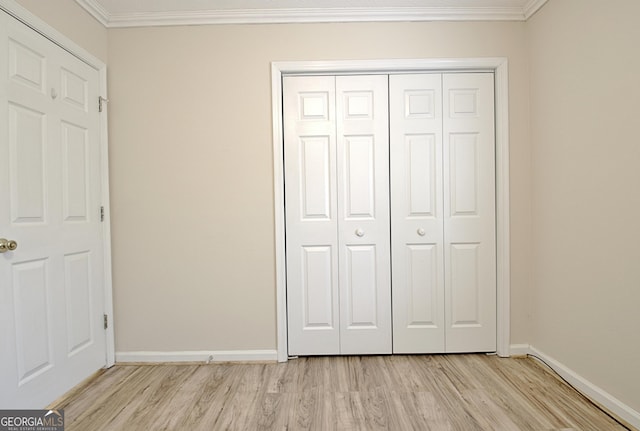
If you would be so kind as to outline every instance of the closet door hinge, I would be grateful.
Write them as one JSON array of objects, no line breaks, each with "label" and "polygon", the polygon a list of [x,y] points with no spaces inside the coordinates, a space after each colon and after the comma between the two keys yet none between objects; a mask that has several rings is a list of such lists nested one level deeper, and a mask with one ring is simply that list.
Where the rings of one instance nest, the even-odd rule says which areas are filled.
[{"label": "closet door hinge", "polygon": [[104,330],[108,329],[108,316],[107,314],[103,314],[103,326]]},{"label": "closet door hinge", "polygon": [[103,108],[105,105],[105,104],[109,102],[109,99],[99,96],[98,101],[98,106],[99,112],[103,112]]},{"label": "closet door hinge", "polygon": [[105,215],[104,206],[101,206],[100,209],[100,221],[103,222],[104,222]]}]

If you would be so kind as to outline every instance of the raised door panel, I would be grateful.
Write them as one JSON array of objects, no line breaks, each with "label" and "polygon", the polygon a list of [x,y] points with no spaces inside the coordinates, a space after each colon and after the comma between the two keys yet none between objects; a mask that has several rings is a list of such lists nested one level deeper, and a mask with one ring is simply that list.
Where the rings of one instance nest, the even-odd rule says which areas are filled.
[{"label": "raised door panel", "polygon": [[55,333],[52,323],[53,315],[51,291],[51,275],[48,259],[40,259],[12,265],[12,286],[14,302],[15,336],[17,355],[18,385],[23,385],[52,368],[54,364],[53,347]]},{"label": "raised door panel", "polygon": [[443,75],[444,113],[444,176],[447,180],[444,185],[445,227],[445,241],[446,257],[445,261],[446,307],[446,352],[496,351],[496,251],[495,228],[495,150],[493,73],[471,73],[466,74],[447,74]]},{"label": "raised door panel", "polygon": [[66,105],[83,112],[89,112],[89,83],[86,78],[64,67],[60,69],[61,93],[61,99]]},{"label": "raised door panel", "polygon": [[344,220],[350,220],[361,219],[375,220],[376,199],[375,168],[375,140],[373,136],[345,136],[344,141],[344,180],[342,184],[344,188]]},{"label": "raised door panel", "polygon": [[9,38],[8,43],[8,63],[9,79],[38,93],[45,94],[46,90],[47,67],[46,62],[45,55],[35,47],[30,47],[16,40]]},{"label": "raised door panel", "polygon": [[464,244],[450,244],[451,280],[450,291],[452,308],[451,310],[450,323],[452,328],[466,328],[477,327],[481,325],[479,314],[480,281],[479,276],[479,244],[469,243]]},{"label": "raised door panel", "polygon": [[388,76],[336,76],[336,110],[337,186],[339,249],[340,319],[340,353],[345,354],[376,354],[391,353],[391,309],[389,200],[388,135]]},{"label": "raised door panel", "polygon": [[42,223],[46,221],[46,194],[47,162],[46,158],[47,138],[47,119],[45,114],[14,103],[8,103],[8,110],[9,152],[8,167],[10,188],[11,210],[11,222],[17,224],[25,224]]},{"label": "raised door panel", "polygon": [[61,123],[62,155],[62,178],[63,218],[64,222],[84,222],[88,221],[89,208],[89,163],[89,148],[88,131],[84,128],[63,122]]},{"label": "raised door panel", "polygon": [[285,169],[287,275],[288,351],[291,355],[339,354],[338,266],[335,117],[335,77],[285,77],[283,81],[284,137]]},{"label": "raised door panel", "polygon": [[442,152],[442,98],[440,74],[390,75],[390,131],[391,204],[393,312],[393,353],[442,353],[445,347],[444,314]]},{"label": "raised door panel", "polygon": [[397,268],[398,271],[405,271],[407,275],[405,288],[407,308],[401,311],[406,313],[406,327],[410,329],[438,329],[438,318],[442,316],[441,305],[438,300],[439,295],[438,288],[438,277],[442,272],[438,265],[437,247],[433,244],[408,244],[403,257],[406,263],[405,267]]},{"label": "raised door panel", "polygon": [[94,300],[93,295],[94,289],[91,277],[92,257],[90,252],[86,251],[64,256],[64,266],[67,333],[67,354],[71,356],[79,353],[90,346],[94,342],[95,322],[92,318]]},{"label": "raised door panel", "polygon": [[376,250],[375,245],[355,245],[346,247],[346,266],[340,269],[346,274],[344,278],[345,284],[340,288],[344,293],[342,297],[341,307],[345,308],[346,319],[341,324],[347,329],[361,329],[366,328],[374,330],[378,327],[379,322],[376,295]]}]

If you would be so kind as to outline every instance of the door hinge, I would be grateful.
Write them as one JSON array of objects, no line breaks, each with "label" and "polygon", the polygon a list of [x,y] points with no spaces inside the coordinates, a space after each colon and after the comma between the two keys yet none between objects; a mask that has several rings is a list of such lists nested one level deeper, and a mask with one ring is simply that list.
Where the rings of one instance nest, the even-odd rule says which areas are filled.
[{"label": "door hinge", "polygon": [[105,330],[108,328],[108,316],[107,314],[103,314],[103,326]]},{"label": "door hinge", "polygon": [[109,102],[109,99],[99,96],[98,100],[98,104],[99,112],[103,112],[103,108],[104,104]]},{"label": "door hinge", "polygon": [[100,209],[100,221],[103,222],[104,222],[105,213],[104,212],[104,206],[101,206]]}]

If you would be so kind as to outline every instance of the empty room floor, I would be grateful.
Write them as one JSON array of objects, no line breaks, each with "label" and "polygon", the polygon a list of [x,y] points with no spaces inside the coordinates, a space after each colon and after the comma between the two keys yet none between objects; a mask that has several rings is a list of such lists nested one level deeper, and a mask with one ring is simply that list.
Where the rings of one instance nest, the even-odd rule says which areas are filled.
[{"label": "empty room floor", "polygon": [[293,359],[286,363],[213,364],[117,365],[103,372],[89,384],[72,392],[53,407],[65,409],[66,431],[105,430],[303,430],[461,430],[585,430],[603,431],[627,430],[535,360],[527,358],[502,358],[480,354],[466,355],[420,355],[317,357]]}]

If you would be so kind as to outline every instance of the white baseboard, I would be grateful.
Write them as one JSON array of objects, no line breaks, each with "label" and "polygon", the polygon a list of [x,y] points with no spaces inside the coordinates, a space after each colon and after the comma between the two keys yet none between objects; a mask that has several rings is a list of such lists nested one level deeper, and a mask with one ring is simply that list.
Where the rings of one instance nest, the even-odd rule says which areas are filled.
[{"label": "white baseboard", "polygon": [[532,347],[528,344],[514,344],[510,345],[510,356],[526,356],[530,354],[530,347]]},{"label": "white baseboard", "polygon": [[622,402],[601,388],[597,386],[575,372],[565,365],[537,349],[533,346],[524,344],[510,345],[510,351],[512,356],[520,356],[529,355],[540,360],[546,364],[571,385],[580,392],[592,401],[623,421],[636,429],[640,430],[640,413]]},{"label": "white baseboard", "polygon": [[116,352],[115,357],[117,362],[121,363],[126,362],[153,363],[178,362],[229,362],[262,361],[277,361],[277,350],[241,350],[239,351],[167,351],[169,352],[152,351]]}]

